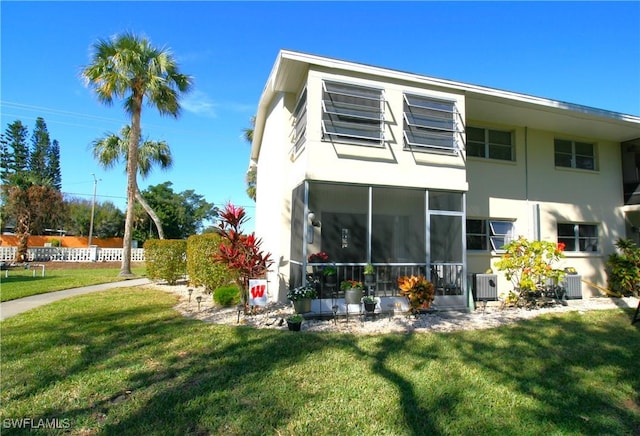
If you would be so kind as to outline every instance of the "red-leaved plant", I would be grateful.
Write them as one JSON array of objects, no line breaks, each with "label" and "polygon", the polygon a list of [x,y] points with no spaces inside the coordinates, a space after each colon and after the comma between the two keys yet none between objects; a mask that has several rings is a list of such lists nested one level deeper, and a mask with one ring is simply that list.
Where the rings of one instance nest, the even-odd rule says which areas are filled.
[{"label": "red-leaved plant", "polygon": [[242,295],[245,313],[248,313],[249,293],[249,280],[253,278],[262,278],[273,263],[270,253],[263,252],[260,248],[263,241],[252,233],[247,235],[242,232],[241,227],[248,219],[244,208],[235,206],[231,203],[227,203],[224,210],[219,214],[220,222],[218,226],[219,232],[224,241],[219,244],[219,251],[213,255],[215,260],[223,263],[236,272],[241,281]]}]

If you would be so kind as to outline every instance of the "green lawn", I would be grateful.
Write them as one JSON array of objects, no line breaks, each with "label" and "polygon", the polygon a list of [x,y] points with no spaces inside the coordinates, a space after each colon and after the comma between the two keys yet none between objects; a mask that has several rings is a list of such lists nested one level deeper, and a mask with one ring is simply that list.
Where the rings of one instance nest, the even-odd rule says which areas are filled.
[{"label": "green lawn", "polygon": [[6,425],[8,419],[28,417],[34,421],[56,419],[73,434],[183,435],[187,434],[262,435],[423,435],[549,435],[640,434],[640,378],[638,374],[639,326],[631,326],[632,309],[543,316],[496,329],[449,333],[366,336],[274,330],[256,330],[246,327],[211,325],[183,317],[172,309],[176,296],[147,288],[134,287],[90,294],[44,306],[2,322],[1,422]]},{"label": "green lawn", "polygon": [[[28,296],[61,290],[123,280],[123,278],[118,276],[119,268],[94,268],[92,269],[62,269],[46,270],[45,277],[41,277],[41,270],[36,268],[34,277],[33,270],[15,269],[9,271],[8,277],[5,278],[5,271],[0,271],[0,301],[7,301]],[[137,275],[144,275],[146,267],[132,267],[132,272]]]}]

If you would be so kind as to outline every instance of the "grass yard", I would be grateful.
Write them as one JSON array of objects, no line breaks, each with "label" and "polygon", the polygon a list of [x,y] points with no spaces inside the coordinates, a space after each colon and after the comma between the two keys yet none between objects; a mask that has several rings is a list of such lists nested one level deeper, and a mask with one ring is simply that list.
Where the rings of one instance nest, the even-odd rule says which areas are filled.
[{"label": "grass yard", "polygon": [[263,435],[339,434],[384,435],[542,435],[640,434],[640,378],[638,374],[639,326],[630,326],[631,310],[618,310],[548,315],[497,329],[435,334],[396,334],[373,336],[267,330],[207,324],[182,317],[171,308],[177,301],[175,295],[138,287],[90,294],[45,306],[2,322],[2,365],[0,422],[6,427],[12,418],[31,418],[33,423],[56,419],[65,434],[182,435],[186,434]]},{"label": "grass yard", "polygon": [[[9,270],[8,277],[5,277],[5,271],[0,271],[0,301],[7,301],[23,297],[67,289],[123,280],[123,278],[118,276],[120,269],[112,263],[105,265],[97,263],[61,263],[54,266],[48,264],[45,273],[45,277],[41,277],[41,268],[35,269],[35,277],[34,270],[16,269]],[[132,264],[132,273],[143,276],[146,269],[143,262],[139,264]]]}]

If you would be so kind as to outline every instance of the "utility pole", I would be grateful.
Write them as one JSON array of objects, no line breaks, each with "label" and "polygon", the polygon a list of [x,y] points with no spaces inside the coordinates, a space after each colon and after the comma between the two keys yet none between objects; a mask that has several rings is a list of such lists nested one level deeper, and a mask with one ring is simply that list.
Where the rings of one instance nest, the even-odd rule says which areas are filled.
[{"label": "utility pole", "polygon": [[93,231],[94,221],[95,206],[96,200],[96,196],[97,184],[98,180],[93,172],[92,175],[94,179],[93,198],[91,212],[90,222],[90,226],[88,240],[88,246],[90,247],[92,244]]}]

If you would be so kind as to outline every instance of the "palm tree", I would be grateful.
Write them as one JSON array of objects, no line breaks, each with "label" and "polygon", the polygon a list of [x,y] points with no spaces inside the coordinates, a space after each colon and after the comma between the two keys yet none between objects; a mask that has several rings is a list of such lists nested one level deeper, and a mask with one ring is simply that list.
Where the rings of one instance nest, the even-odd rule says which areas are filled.
[{"label": "palm tree", "polygon": [[[257,165],[251,165],[247,172],[246,177],[246,182],[247,186],[246,191],[247,194],[255,203],[256,199],[257,175]],[[243,128],[243,136],[245,140],[252,145],[255,126],[256,117],[254,116],[250,118],[251,127]]]},{"label": "palm tree", "polygon": [[[124,126],[121,130],[119,135],[111,133],[104,138],[97,139],[92,142],[92,152],[94,157],[104,169],[108,169],[112,168],[122,159],[127,160],[129,139],[131,132],[130,126]],[[162,170],[170,168],[173,162],[170,149],[167,143],[163,141],[150,141],[141,139],[138,149],[138,170],[142,178],[145,178],[151,171],[154,164],[158,164]],[[138,187],[136,185],[136,199],[141,205],[154,222],[157,229],[159,238],[164,240],[164,233],[161,221],[155,212],[149,205],[141,194]]]},{"label": "palm tree", "polygon": [[161,115],[169,115],[177,118],[180,112],[179,98],[181,93],[189,92],[193,80],[188,76],[180,73],[177,64],[170,51],[166,48],[158,49],[152,46],[148,40],[130,33],[126,33],[119,36],[115,36],[108,40],[100,39],[92,46],[94,50],[90,64],[83,69],[81,74],[88,86],[93,89],[100,101],[110,106],[115,98],[123,99],[124,108],[131,118],[127,160],[127,206],[123,247],[123,255],[120,276],[131,276],[131,247],[134,218],[134,204],[137,190],[138,146],[140,142],[141,112],[144,103],[156,108]]}]

